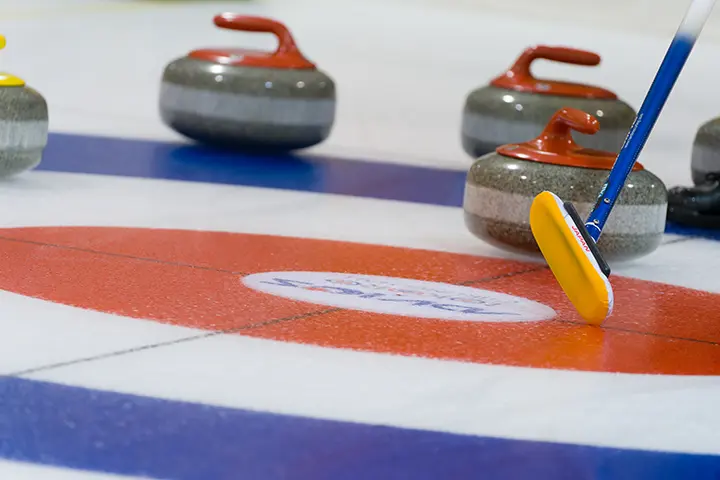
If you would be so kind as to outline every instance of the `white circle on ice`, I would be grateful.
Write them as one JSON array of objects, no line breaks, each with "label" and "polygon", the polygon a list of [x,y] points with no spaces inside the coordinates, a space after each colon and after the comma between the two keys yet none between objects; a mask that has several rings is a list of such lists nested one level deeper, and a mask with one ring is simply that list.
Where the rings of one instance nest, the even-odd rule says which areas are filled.
[{"label": "white circle on ice", "polygon": [[447,320],[483,322],[524,322],[548,320],[556,316],[556,312],[548,306],[517,296],[465,286],[403,278],[330,272],[281,272],[253,273],[241,279],[244,285],[258,291],[290,299],[341,308],[376,313]]}]

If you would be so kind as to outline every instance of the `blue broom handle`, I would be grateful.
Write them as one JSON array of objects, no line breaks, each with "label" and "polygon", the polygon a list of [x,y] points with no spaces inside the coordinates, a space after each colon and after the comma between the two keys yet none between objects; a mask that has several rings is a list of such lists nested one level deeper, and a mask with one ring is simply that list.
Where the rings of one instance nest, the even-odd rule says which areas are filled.
[{"label": "blue broom handle", "polygon": [[601,189],[595,206],[588,218],[585,225],[592,238],[597,242],[613,207],[630,173],[656,122],[677,79],[685,64],[704,25],[712,10],[716,0],[693,0],[668,50],[619,153],[606,182]]}]

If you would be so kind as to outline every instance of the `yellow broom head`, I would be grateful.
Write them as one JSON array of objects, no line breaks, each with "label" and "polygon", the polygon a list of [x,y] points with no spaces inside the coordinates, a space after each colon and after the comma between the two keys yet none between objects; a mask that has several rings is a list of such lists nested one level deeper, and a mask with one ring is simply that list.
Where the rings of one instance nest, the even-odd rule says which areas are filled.
[{"label": "yellow broom head", "polygon": [[570,203],[565,204],[553,193],[546,191],[539,194],[534,200],[530,209],[530,226],[535,239],[547,263],[561,287],[582,318],[589,324],[599,325],[611,314],[614,300],[612,287],[608,279],[610,271],[576,211]]}]

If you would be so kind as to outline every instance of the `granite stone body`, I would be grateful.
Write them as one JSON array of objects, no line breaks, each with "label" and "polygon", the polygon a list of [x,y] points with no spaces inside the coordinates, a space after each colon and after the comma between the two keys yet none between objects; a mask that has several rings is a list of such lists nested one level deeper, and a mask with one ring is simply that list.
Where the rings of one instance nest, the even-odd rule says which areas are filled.
[{"label": "granite stone body", "polygon": [[691,159],[691,170],[693,182],[697,185],[705,184],[708,174],[720,174],[720,117],[711,120],[701,125],[696,134],[692,150]]},{"label": "granite stone body", "polygon": [[554,113],[564,107],[572,107],[597,117],[601,127],[595,135],[589,135],[573,132],[574,139],[585,147],[614,152],[619,151],[636,116],[634,109],[621,100],[610,100],[521,92],[490,86],[486,86],[473,91],[467,97],[463,112],[461,137],[463,148],[471,157],[476,158],[491,152],[502,145],[526,141],[539,135]]},{"label": "granite stone body", "polygon": [[[464,198],[464,208],[466,225],[473,234],[491,244],[504,249],[529,254],[540,254],[529,225],[529,209],[535,196],[545,190],[552,191],[565,201],[571,201],[584,219],[595,204],[597,195],[609,172],[604,169],[583,168],[521,160],[491,153],[480,158],[473,164],[468,173]],[[667,190],[662,181],[648,170],[632,171],[597,244],[607,261],[623,261],[649,254],[660,245],[665,225],[667,205]]]},{"label": "granite stone body", "polygon": [[166,67],[162,80],[160,96],[160,115],[166,124],[183,135],[200,142],[244,148],[249,147],[289,150],[305,148],[320,143],[328,137],[334,122],[336,103],[335,84],[329,76],[317,69],[266,68],[225,65],[187,57],[174,60]]},{"label": "granite stone body", "polygon": [[8,177],[34,168],[41,162],[44,149],[48,140],[48,106],[42,95],[35,90],[27,86],[0,86],[0,177]]}]

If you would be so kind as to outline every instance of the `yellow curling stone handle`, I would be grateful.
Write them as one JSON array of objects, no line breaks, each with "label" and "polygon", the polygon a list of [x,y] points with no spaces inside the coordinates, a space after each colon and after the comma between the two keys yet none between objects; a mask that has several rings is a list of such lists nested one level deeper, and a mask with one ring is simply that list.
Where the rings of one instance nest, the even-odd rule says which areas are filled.
[{"label": "yellow curling stone handle", "polygon": [[[25,85],[25,81],[11,74],[5,73],[0,73],[0,87],[17,87]],[[2,35],[0,35],[0,50],[5,48],[6,44],[6,38]]]}]

